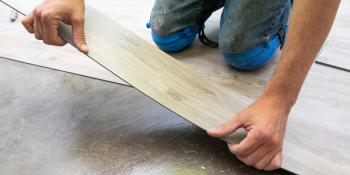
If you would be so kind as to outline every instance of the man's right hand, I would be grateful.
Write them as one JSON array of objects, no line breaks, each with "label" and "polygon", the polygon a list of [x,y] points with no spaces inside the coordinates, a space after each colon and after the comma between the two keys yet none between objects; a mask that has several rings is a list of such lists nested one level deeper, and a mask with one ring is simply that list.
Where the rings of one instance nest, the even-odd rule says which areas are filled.
[{"label": "man's right hand", "polygon": [[39,40],[43,40],[47,44],[51,45],[62,46],[67,43],[59,36],[58,31],[58,21],[61,21],[66,24],[72,25],[73,39],[74,44],[81,52],[86,53],[88,52],[88,48],[86,44],[84,32],[84,17],[85,9],[84,0],[46,0],[39,5],[29,14],[22,20],[22,22],[27,31],[35,34],[35,38]]}]

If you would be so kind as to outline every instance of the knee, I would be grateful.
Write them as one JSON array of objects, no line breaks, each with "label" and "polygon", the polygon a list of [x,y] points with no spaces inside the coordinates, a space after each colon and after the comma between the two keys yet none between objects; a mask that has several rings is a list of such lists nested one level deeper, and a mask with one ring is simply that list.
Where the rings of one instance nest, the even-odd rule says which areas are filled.
[{"label": "knee", "polygon": [[156,45],[162,50],[166,52],[177,52],[182,50],[190,46],[195,38],[198,32],[198,27],[188,27],[186,28],[178,31],[174,33],[170,34],[164,36],[160,35],[158,30],[152,28],[152,33],[151,31],[152,38]]},{"label": "knee", "polygon": [[[161,3],[161,1],[157,2],[151,13],[150,23],[148,23],[147,27],[152,29],[151,34],[153,40],[158,47],[162,50],[166,52],[177,52],[182,50],[186,48],[191,45],[196,36],[198,32],[199,28],[193,24],[190,18],[183,17],[180,15],[176,15],[181,12],[174,8],[177,1],[165,1]],[[168,8],[167,12],[164,12],[163,7],[164,5]]]},{"label": "knee", "polygon": [[260,44],[254,47],[249,49],[248,50],[246,46],[241,45],[239,48],[238,46],[232,47],[228,47],[224,45],[223,48],[220,44],[220,48],[226,62],[231,66],[237,69],[242,70],[256,70],[262,67],[268,63],[271,59],[276,51],[279,47],[280,46],[280,42],[278,37],[275,37],[275,38],[262,44]]}]

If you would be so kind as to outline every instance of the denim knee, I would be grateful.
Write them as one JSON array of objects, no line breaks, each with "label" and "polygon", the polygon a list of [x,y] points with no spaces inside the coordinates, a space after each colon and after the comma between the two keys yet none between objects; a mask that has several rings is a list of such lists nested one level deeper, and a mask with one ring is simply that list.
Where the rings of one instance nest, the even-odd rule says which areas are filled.
[{"label": "denim knee", "polygon": [[224,58],[227,63],[233,67],[240,70],[255,70],[260,68],[269,62],[276,51],[280,46],[280,39],[276,36],[275,38],[271,40],[266,43],[259,45],[254,48],[250,49],[250,50],[238,53],[223,53]]},{"label": "denim knee", "polygon": [[262,67],[270,61],[276,51],[284,45],[286,40],[286,36],[288,32],[288,25],[286,25],[281,27],[277,35],[263,43],[256,46],[252,48],[247,50],[248,45],[246,46],[242,44],[240,47],[236,46],[233,48],[226,40],[226,44],[220,45],[220,49],[224,57],[225,61],[233,67],[240,70],[254,70],[258,69]]},{"label": "denim knee", "polygon": [[156,0],[151,13],[149,26],[147,27],[152,28],[152,37],[154,41],[163,51],[170,52],[175,52],[180,51],[188,46],[192,43],[200,29],[203,25],[205,21],[211,14],[211,13],[220,8],[224,5],[224,0],[184,0],[180,1],[174,0]]},{"label": "denim knee", "polygon": [[190,46],[196,37],[197,34],[199,29],[198,27],[188,27],[184,29],[177,32],[176,33],[165,36],[160,36],[156,31],[152,29],[151,35],[152,35],[153,40],[159,48],[165,52],[178,52]]},{"label": "denim knee", "polygon": [[293,0],[283,0],[279,1],[267,0],[263,1],[251,0],[246,0],[244,1],[225,1],[224,11],[221,18],[219,42],[220,49],[223,54],[226,61],[232,66],[238,69],[247,70],[252,70],[257,69],[268,63],[271,58],[283,41],[286,34],[288,20]]}]

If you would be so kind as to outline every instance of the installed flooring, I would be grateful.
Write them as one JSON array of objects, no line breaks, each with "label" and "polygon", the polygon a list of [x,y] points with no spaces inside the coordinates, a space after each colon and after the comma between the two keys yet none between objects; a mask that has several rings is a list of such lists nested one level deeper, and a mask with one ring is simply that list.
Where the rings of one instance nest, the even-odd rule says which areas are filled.
[{"label": "installed flooring", "polygon": [[330,34],[322,52],[317,60],[321,64],[323,64],[350,71],[350,32],[349,34],[350,28],[350,11],[349,13],[350,5],[350,1],[341,1],[341,5],[338,12],[333,28]]},{"label": "installed flooring", "polygon": [[321,53],[317,60],[319,64],[323,64],[334,67],[338,69],[342,69],[346,71],[350,72],[350,42],[344,41],[332,40],[328,40],[325,45],[324,49]]},{"label": "installed flooring", "polygon": [[[318,65],[314,65],[297,104],[291,115],[288,127],[285,145],[285,156],[284,167],[298,173],[311,173],[328,174],[331,172],[337,172],[337,174],[347,174],[348,170],[347,167],[349,160],[349,153],[346,146],[349,145],[349,133],[346,128],[350,122],[347,116],[350,105],[348,98],[350,95],[345,89],[349,89],[349,73]],[[195,42],[195,45],[188,50],[174,56],[204,76],[215,82],[247,96],[253,98],[257,95],[268,79],[273,69],[273,64],[257,72],[247,73],[238,72],[231,69],[221,60],[219,55],[216,50],[207,48]],[[122,11],[107,9],[110,8],[123,8],[116,2],[109,2],[113,4],[104,3],[109,5],[103,12],[110,13],[117,13]],[[335,147],[329,146],[330,142],[341,146]],[[137,26],[143,26],[142,24],[140,19]],[[126,16],[119,15],[127,19],[132,17]],[[215,34],[215,27],[214,25],[213,30],[211,34]],[[278,61],[277,56],[273,63]],[[96,2],[97,9],[100,4]],[[214,20],[208,22],[214,24]],[[307,164],[313,161],[313,165]],[[325,164],[329,166],[320,166]]]}]

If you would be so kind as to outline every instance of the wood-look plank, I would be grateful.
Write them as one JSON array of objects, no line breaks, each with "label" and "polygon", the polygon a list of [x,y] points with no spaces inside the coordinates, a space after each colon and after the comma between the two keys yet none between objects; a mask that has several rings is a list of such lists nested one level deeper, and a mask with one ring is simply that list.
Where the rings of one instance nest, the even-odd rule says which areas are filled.
[{"label": "wood-look plank", "polygon": [[[214,84],[201,77],[185,66],[176,60],[127,30],[99,12],[91,8],[87,7],[85,25],[87,42],[90,48],[89,56],[128,83],[156,101],[183,117],[204,129],[210,129],[227,120],[250,103],[249,99],[237,93],[229,92],[224,88]],[[62,35],[69,39],[72,33],[68,32]]]}]

